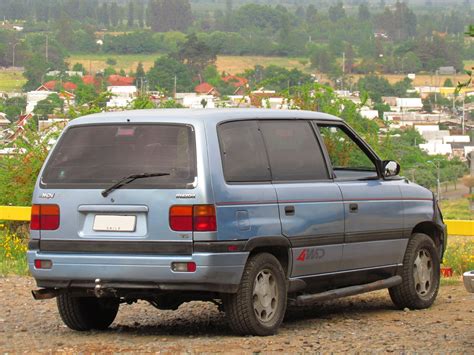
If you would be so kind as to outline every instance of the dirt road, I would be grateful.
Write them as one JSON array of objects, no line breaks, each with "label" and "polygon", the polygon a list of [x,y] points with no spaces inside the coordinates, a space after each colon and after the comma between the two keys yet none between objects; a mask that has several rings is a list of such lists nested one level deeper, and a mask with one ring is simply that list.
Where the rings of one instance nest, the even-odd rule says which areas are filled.
[{"label": "dirt road", "polygon": [[237,337],[232,335],[227,325],[223,314],[218,312],[216,306],[206,303],[192,303],[181,306],[177,311],[159,311],[145,303],[121,306],[118,317],[109,331],[79,333],[70,330],[63,325],[57,313],[55,301],[33,301],[30,291],[34,286],[33,279],[24,277],[0,278],[0,352],[102,352],[240,352],[250,353],[283,351],[287,353],[323,351],[345,352],[370,351],[401,353],[406,351],[474,354],[474,295],[468,294],[460,284],[442,287],[436,303],[431,309],[420,311],[399,311],[394,309],[386,291],[382,291],[326,303],[312,309],[291,310],[278,335],[269,337]]}]

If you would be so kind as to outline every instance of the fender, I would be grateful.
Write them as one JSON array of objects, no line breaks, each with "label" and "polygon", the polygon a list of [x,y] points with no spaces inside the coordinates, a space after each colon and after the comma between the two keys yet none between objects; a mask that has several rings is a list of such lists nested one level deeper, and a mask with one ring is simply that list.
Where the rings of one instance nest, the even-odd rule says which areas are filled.
[{"label": "fender", "polygon": [[291,247],[290,241],[286,237],[282,236],[264,236],[260,237],[253,237],[247,241],[244,247],[244,251],[250,252],[255,249],[259,247],[283,247],[289,250]]}]

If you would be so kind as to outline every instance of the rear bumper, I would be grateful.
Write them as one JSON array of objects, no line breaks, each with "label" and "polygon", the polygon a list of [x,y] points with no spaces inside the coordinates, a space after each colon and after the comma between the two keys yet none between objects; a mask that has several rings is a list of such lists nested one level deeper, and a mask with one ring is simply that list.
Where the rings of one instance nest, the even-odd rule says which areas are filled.
[{"label": "rear bumper", "polygon": [[[56,288],[81,287],[93,287],[95,280],[99,279],[104,283],[119,285],[134,285],[134,288],[150,288],[164,290],[207,291],[233,293],[237,291],[249,252],[221,253],[197,253],[187,256],[161,256],[139,255],[81,254],[43,252],[35,250],[31,250],[27,252],[29,268],[39,287]],[[191,262],[195,262],[197,267],[195,272],[175,272],[171,270],[171,262]],[[52,269],[36,269],[33,261],[37,259],[52,260]]]},{"label": "rear bumper", "polygon": [[474,271],[468,271],[463,274],[463,277],[464,285],[467,291],[471,293],[474,293]]}]

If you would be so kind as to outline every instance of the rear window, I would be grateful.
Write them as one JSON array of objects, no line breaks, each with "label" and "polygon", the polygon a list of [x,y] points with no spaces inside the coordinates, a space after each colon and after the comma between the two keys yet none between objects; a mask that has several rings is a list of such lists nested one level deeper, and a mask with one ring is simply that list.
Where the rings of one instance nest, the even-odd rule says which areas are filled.
[{"label": "rear window", "polygon": [[146,173],[169,173],[169,176],[155,177],[136,180],[121,188],[191,188],[196,176],[196,160],[194,132],[190,126],[182,125],[153,124],[133,125],[97,125],[72,127],[65,132],[55,148],[42,176],[41,183],[49,187],[65,188],[70,187],[104,187],[128,175]]}]

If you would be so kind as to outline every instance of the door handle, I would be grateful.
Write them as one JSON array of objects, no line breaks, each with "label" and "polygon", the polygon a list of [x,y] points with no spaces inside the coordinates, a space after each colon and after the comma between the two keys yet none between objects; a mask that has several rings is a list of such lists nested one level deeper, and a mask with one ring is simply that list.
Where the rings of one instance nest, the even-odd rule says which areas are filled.
[{"label": "door handle", "polygon": [[352,213],[357,213],[358,211],[358,204],[354,203],[351,203],[349,206],[349,211]]},{"label": "door handle", "polygon": [[291,216],[295,215],[295,207],[293,206],[285,206],[285,213],[287,216]]}]

